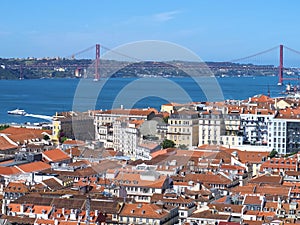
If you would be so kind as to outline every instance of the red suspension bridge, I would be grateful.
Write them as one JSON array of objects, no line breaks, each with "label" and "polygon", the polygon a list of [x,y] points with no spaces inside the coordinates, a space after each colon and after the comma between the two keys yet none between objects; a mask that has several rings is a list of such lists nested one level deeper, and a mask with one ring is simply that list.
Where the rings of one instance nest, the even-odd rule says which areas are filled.
[{"label": "red suspension bridge", "polygon": [[[213,72],[226,71],[237,71],[241,74],[248,70],[265,71],[267,70],[278,77],[278,85],[282,85],[287,80],[299,80],[300,68],[300,51],[298,51],[283,45],[279,45],[269,49],[244,57],[227,61],[225,62],[211,63],[207,62],[206,64],[202,63],[197,66],[201,67],[208,66]],[[76,75],[80,74],[84,70],[93,67],[93,75],[95,80],[99,80],[101,75],[101,71],[107,64],[101,62],[100,55],[101,57],[101,52],[109,51],[124,58],[130,59],[130,61],[139,62],[144,61],[111,49],[99,44],[95,45],[66,57],[67,60],[73,60],[81,58],[85,59],[89,58],[91,60],[79,60],[81,63],[64,63],[63,67],[66,67],[74,70]],[[51,63],[43,63],[32,65],[24,65],[20,66],[20,77],[22,77],[22,71],[26,68],[55,68],[59,67],[59,62]],[[286,55],[291,53],[295,55],[289,60],[294,61],[295,65],[286,67],[284,65],[284,60]],[[85,53],[95,51],[93,60],[89,57],[84,56]],[[265,55],[277,58],[270,63],[270,58],[266,60],[262,57]],[[163,67],[163,65],[159,64],[155,66]],[[92,60],[92,66],[90,65]],[[134,65],[138,67],[138,64]],[[269,63],[264,63],[268,61]]]}]

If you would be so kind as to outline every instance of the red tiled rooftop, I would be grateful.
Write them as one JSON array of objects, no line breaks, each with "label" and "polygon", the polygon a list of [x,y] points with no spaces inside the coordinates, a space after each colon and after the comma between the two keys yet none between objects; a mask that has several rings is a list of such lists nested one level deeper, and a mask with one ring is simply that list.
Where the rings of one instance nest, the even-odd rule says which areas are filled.
[{"label": "red tiled rooftop", "polygon": [[54,149],[52,150],[45,151],[41,154],[43,154],[43,157],[45,157],[45,159],[51,162],[57,162],[67,160],[71,158],[63,151],[59,149]]},{"label": "red tiled rooftop", "polygon": [[5,187],[4,191],[7,192],[14,192],[25,193],[29,191],[28,187],[23,183],[17,182],[11,182]]},{"label": "red tiled rooftop", "polygon": [[6,167],[0,166],[0,175],[12,175],[21,173],[20,170],[16,169],[18,168],[12,167]]},{"label": "red tiled rooftop", "polygon": [[245,198],[244,204],[250,205],[248,204],[255,205],[261,205],[262,201],[259,196],[253,196],[247,195]]},{"label": "red tiled rooftop", "polygon": [[288,108],[280,110],[276,116],[276,118],[289,119],[300,119],[300,107],[296,108]]},{"label": "red tiled rooftop", "polygon": [[17,166],[15,166],[16,168],[21,170],[21,171],[26,173],[31,172],[35,172],[42,171],[48,169],[52,168],[51,167],[50,165],[44,162],[38,161],[36,162],[34,162],[21,165]]},{"label": "red tiled rooftop", "polygon": [[150,218],[157,219],[164,218],[168,213],[167,211],[163,210],[161,210],[161,207],[157,205],[153,204],[139,203],[140,204],[134,203],[130,203],[132,204],[125,204],[125,205],[120,213],[120,216],[135,217]]},{"label": "red tiled rooftop", "polygon": [[21,142],[21,143],[26,140],[30,140],[38,138],[39,139],[43,139],[45,133],[51,135],[52,132],[49,130],[36,129],[22,128],[9,127],[1,131],[0,133],[5,134],[13,141],[16,142]]},{"label": "red tiled rooftop", "polygon": [[0,151],[9,149],[13,149],[17,148],[17,146],[12,144],[5,139],[4,137],[0,136]]},{"label": "red tiled rooftop", "polygon": [[111,109],[113,110],[109,110],[101,112],[100,114],[108,114],[125,115],[131,115],[146,116],[151,115],[149,114],[154,113],[158,110],[150,109]]},{"label": "red tiled rooftop", "polygon": [[81,145],[84,145],[85,144],[84,141],[76,140],[67,140],[63,142],[63,144],[68,145],[79,145],[77,146]]}]

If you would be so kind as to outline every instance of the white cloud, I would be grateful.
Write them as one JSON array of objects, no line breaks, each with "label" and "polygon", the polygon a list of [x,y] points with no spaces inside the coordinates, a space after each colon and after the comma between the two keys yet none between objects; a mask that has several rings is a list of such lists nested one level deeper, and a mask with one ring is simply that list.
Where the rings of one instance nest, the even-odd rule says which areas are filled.
[{"label": "white cloud", "polygon": [[153,15],[153,19],[156,21],[160,22],[164,22],[174,19],[176,15],[177,15],[181,12],[177,10],[175,11],[171,11],[155,14]]}]

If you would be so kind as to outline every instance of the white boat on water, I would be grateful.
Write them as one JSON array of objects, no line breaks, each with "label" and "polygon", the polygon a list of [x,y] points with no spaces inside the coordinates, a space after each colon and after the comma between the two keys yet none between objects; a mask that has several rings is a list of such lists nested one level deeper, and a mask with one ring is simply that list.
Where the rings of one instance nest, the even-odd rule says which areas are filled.
[{"label": "white boat on water", "polygon": [[24,115],[28,114],[24,111],[26,110],[20,109],[13,109],[15,110],[7,111],[8,114],[19,115]]}]

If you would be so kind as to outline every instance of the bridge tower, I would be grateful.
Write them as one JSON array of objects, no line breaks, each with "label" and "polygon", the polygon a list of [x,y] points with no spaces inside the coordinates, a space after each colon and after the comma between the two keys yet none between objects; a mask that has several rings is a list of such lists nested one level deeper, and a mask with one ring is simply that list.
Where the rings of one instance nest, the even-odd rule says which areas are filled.
[{"label": "bridge tower", "polygon": [[279,79],[278,81],[278,85],[282,85],[283,83],[283,45],[280,45],[280,51],[279,64],[278,79]]},{"label": "bridge tower", "polygon": [[96,44],[96,55],[95,70],[95,74],[94,81],[98,81],[100,78],[99,63],[100,65],[100,44]]}]

